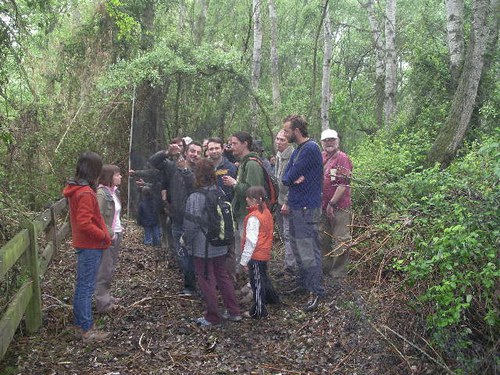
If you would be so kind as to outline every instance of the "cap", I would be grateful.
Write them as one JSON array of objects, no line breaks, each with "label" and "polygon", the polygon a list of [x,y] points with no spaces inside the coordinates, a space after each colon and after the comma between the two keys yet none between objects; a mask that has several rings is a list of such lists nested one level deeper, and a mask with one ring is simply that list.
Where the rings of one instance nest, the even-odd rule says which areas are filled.
[{"label": "cap", "polygon": [[338,135],[336,131],[332,129],[325,129],[321,134],[321,140],[330,139],[334,138],[335,139],[339,138],[338,137]]},{"label": "cap", "polygon": [[186,146],[189,145],[193,141],[191,137],[187,136],[183,138],[184,142],[185,142]]}]

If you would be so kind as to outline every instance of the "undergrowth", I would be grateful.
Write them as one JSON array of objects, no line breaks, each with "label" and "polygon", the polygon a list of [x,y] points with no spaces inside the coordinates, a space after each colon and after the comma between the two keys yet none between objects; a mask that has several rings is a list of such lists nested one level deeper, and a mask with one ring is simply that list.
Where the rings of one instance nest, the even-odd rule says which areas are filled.
[{"label": "undergrowth", "polygon": [[381,140],[371,141],[359,147],[353,154],[355,173],[353,181],[354,209],[369,218],[373,227],[391,239],[383,244],[383,250],[392,257],[390,268],[404,276],[406,288],[419,297],[412,301],[416,311],[421,313],[427,324],[427,335],[456,373],[471,373],[475,371],[492,374],[497,367],[496,358],[500,324],[498,295],[500,270],[497,250],[499,246],[500,160],[500,145],[493,137],[469,145],[458,159],[444,171],[439,168],[423,169],[419,167],[426,145],[413,147],[411,141],[385,143]]}]

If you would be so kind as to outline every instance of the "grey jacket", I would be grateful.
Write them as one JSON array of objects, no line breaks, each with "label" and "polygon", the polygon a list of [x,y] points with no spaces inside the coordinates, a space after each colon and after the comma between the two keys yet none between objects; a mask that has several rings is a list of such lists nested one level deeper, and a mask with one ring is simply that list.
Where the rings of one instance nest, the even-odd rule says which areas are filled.
[{"label": "grey jacket", "polygon": [[[205,258],[206,238],[202,231],[202,226],[188,219],[188,217],[192,216],[200,218],[201,223],[206,223],[208,219],[205,204],[205,197],[202,193],[194,191],[188,198],[186,204],[186,214],[183,226],[184,232],[183,236],[185,245],[189,255],[202,258]],[[218,257],[227,254],[228,250],[227,246],[216,247],[208,244],[208,258]],[[208,190],[216,190],[219,188],[215,185],[202,188]],[[203,224],[203,230],[207,232],[207,226]]]},{"label": "grey jacket", "polygon": [[288,189],[289,188],[282,183],[282,178],[290,157],[294,150],[293,146],[289,145],[283,152],[278,152],[276,156],[275,175],[278,181],[279,191],[278,200],[278,204],[282,205],[287,203]]}]

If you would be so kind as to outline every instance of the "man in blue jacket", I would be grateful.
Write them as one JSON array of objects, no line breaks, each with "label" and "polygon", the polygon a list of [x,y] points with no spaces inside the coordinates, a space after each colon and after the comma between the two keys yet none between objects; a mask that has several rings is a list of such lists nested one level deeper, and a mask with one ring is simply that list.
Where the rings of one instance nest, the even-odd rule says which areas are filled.
[{"label": "man in blue jacket", "polygon": [[323,172],[321,151],[318,145],[308,137],[308,124],[302,116],[292,115],[285,118],[283,122],[283,129],[289,142],[297,143],[297,147],[292,154],[282,179],[283,184],[289,187],[288,196],[290,242],[297,261],[298,269],[297,285],[289,292],[293,292],[305,289],[309,292],[310,298],[304,308],[305,311],[311,311],[316,309],[325,292],[323,285],[322,262],[322,255],[319,243],[318,225],[320,216]]}]

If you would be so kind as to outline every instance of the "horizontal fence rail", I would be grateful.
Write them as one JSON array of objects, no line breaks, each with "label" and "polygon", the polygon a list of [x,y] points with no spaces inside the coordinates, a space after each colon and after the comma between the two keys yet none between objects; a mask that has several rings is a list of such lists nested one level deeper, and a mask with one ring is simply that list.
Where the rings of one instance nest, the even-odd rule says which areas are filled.
[{"label": "horizontal fence rail", "polygon": [[[25,227],[0,249],[0,281],[4,279],[10,270],[17,264],[27,277],[10,301],[4,313],[0,318],[0,361],[2,360],[24,316],[28,333],[35,333],[41,326],[42,322],[41,301],[40,280],[45,273],[51,261],[56,254],[62,241],[67,237],[70,227],[67,218],[67,200],[63,198],[55,203],[32,221],[26,223]],[[38,251],[43,243],[43,250]]]}]

